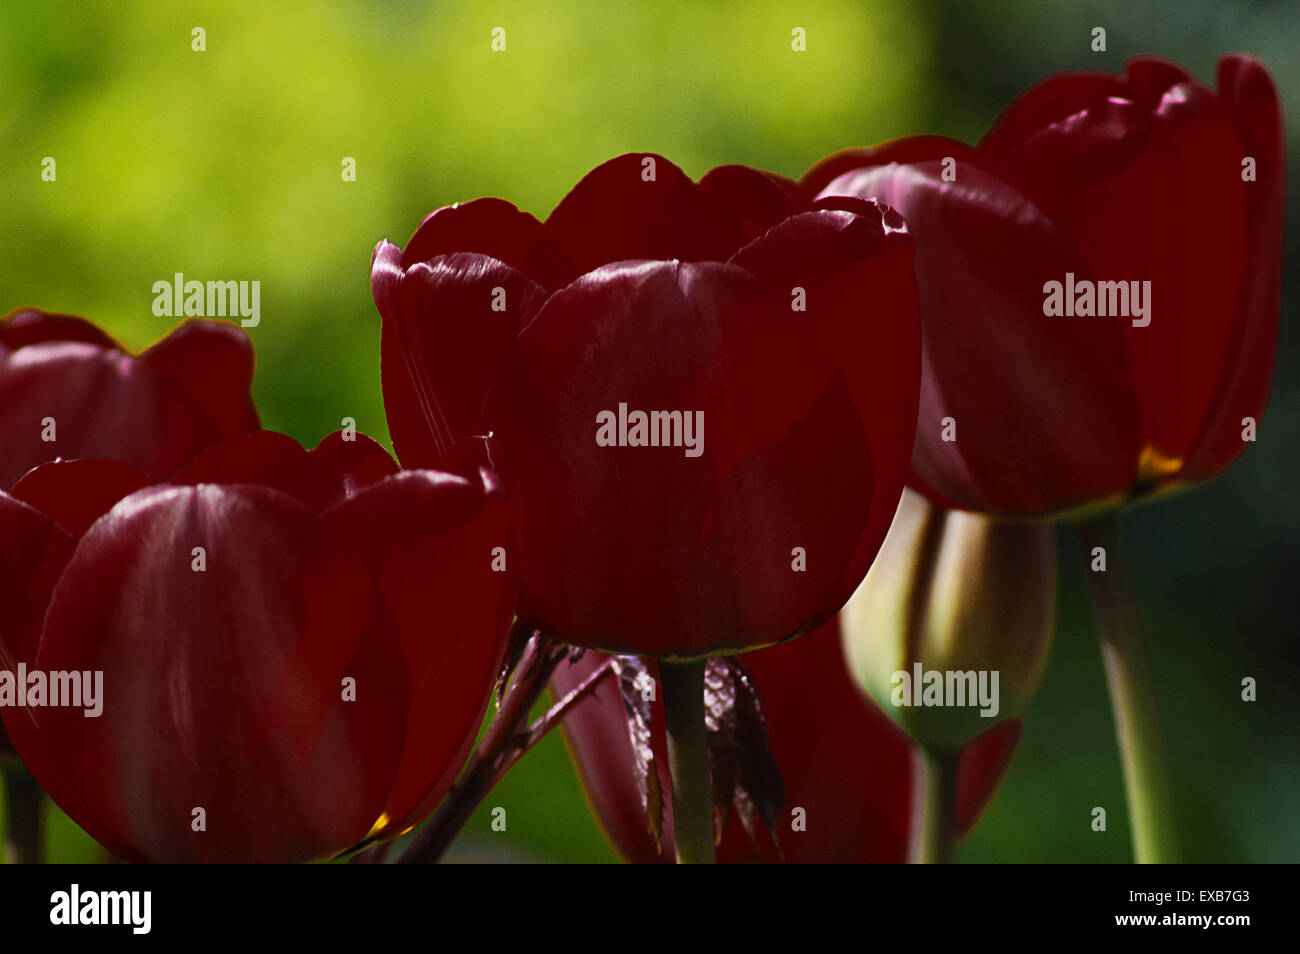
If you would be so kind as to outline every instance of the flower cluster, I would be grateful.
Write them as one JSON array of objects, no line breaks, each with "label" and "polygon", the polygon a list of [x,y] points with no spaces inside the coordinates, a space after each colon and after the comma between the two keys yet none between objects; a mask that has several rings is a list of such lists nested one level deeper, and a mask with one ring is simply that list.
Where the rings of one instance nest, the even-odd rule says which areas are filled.
[{"label": "flower cluster", "polygon": [[[540,731],[561,722],[595,812],[623,854],[640,861],[719,855],[725,861],[889,861],[950,856],[951,841],[973,825],[1009,762],[1051,642],[1057,569],[1054,520],[1079,519],[1087,529],[1129,502],[1208,479],[1254,441],[1276,342],[1283,197],[1281,109],[1269,74],[1250,57],[1224,56],[1213,91],[1170,62],[1135,59],[1123,73],[1054,76],[1017,99],[976,146],[930,135],[831,155],[798,180],[732,164],[694,180],[659,154],[625,154],[590,171],[543,221],[497,197],[434,210],[402,248],[382,240],[371,257],[384,404],[396,457],[354,428],[330,434],[311,450],[261,425],[251,397],[253,348],[236,324],[190,320],[137,356],[82,319],[27,309],[0,320],[0,738],[55,802],[115,856],[134,861],[297,861],[330,858],[390,843],[445,806],[429,830],[444,834]],[[529,730],[528,712],[549,679],[557,709]],[[494,686],[507,697],[476,755],[472,753]]]}]

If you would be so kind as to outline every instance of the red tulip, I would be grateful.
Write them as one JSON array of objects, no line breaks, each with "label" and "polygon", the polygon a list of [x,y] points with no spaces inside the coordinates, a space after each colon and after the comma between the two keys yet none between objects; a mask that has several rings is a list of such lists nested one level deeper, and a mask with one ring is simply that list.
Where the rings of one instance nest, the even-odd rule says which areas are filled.
[{"label": "red tulip", "polygon": [[514,604],[514,581],[490,568],[492,548],[503,544],[507,511],[489,470],[469,477],[425,471],[401,471],[376,443],[333,435],[310,453],[283,435],[263,432],[207,450],[165,486],[121,462],[94,459],[44,464],[0,497],[0,580],[6,611],[0,619],[0,679],[27,671],[103,672],[98,717],[87,717],[82,707],[10,706],[0,710],[17,749],[39,783],[69,815],[116,855],[136,861],[286,861],[329,857],[369,837],[390,839],[418,822],[448,790],[471,747],[501,658]]},{"label": "red tulip", "polygon": [[242,329],[219,321],[187,321],[139,356],[129,356],[110,337],[82,318],[21,308],[0,320],[0,489],[9,490],[26,471],[48,460],[96,457],[127,461],[155,481],[168,479],[207,446],[257,430],[258,420],[249,392],[253,368],[252,349]]},{"label": "red tulip", "polygon": [[[166,479],[211,444],[257,430],[258,418],[249,393],[254,359],[246,334],[236,326],[214,321],[187,321],[137,358],[125,354],[117,343],[91,323],[73,316],[22,308],[0,318],[0,491],[9,490],[31,467],[56,458],[104,457],[128,462],[158,481]],[[11,750],[5,733],[0,726],[0,751]]]},{"label": "red tulip", "polygon": [[[1110,505],[1208,478],[1228,465],[1252,438],[1268,392],[1277,329],[1283,206],[1284,144],[1278,92],[1264,67],[1249,57],[1229,54],[1218,63],[1217,91],[1208,89],[1179,66],[1149,57],[1130,61],[1124,74],[1080,73],[1050,77],[1010,106],[975,149],[942,137],[913,137],[829,158],[803,181],[811,195],[873,197],[900,209],[918,243],[916,262],[924,342],[923,386],[911,482],[942,506],[1009,514],[1054,514],[1085,506]],[[1134,293],[1145,299],[1138,317]]]},{"label": "red tulip", "polygon": [[440,209],[423,222],[404,252],[382,241],[373,260],[372,289],[383,320],[384,397],[395,445],[404,466],[435,464],[465,435],[494,433],[505,450],[518,545],[512,556],[521,577],[521,617],[578,645],[664,657],[691,657],[770,644],[808,630],[834,613],[860,581],[887,528],[901,490],[912,441],[919,372],[919,346],[909,237],[892,211],[855,199],[799,202],[793,183],[741,166],[720,166],[695,184],[661,156],[626,155],[598,167],[575,187],[544,223],[496,198]]},{"label": "red tulip", "polygon": [[[865,863],[906,861],[916,822],[914,748],[904,735],[855,689],[845,665],[837,623],[833,620],[816,632],[791,643],[747,655],[744,661],[764,701],[774,754],[786,788],[786,807],[776,834],[779,850],[760,832],[753,841],[733,818],[717,847],[720,862]],[[642,808],[621,696],[612,679],[606,678],[588,699],[575,706],[562,725],[581,780],[601,826],[623,857],[634,862],[671,862],[675,856],[671,803],[665,805],[662,851],[657,850]],[[1009,763],[1020,732],[1019,720],[1008,720],[968,744],[962,751],[957,783],[957,831],[963,835],[973,827]],[[576,665],[561,669],[551,682],[557,696],[571,690],[602,663],[599,655],[588,652]],[[669,791],[662,702],[656,700],[653,724],[655,759],[662,792]],[[793,830],[794,808],[803,808],[804,831]]]}]

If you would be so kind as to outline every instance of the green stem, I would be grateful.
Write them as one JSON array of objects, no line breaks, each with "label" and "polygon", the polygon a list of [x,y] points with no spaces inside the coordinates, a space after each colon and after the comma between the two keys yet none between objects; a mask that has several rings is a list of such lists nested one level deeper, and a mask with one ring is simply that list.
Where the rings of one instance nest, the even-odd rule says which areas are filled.
[{"label": "green stem", "polygon": [[[1173,801],[1160,734],[1154,692],[1137,611],[1126,573],[1118,516],[1112,512],[1079,525],[1079,536],[1099,627],[1122,764],[1135,860],[1139,863],[1176,863],[1180,856],[1174,821]],[[1104,548],[1106,570],[1093,570],[1094,548]]]},{"label": "green stem", "polygon": [[923,864],[948,864],[954,862],[956,842],[955,819],[957,758],[955,753],[934,752],[918,748],[917,755],[921,800],[920,827],[914,851],[915,862]]},{"label": "green stem", "polygon": [[5,860],[11,864],[35,864],[41,862],[41,844],[42,840],[41,807],[42,792],[37,782],[23,767],[6,765],[2,772],[5,789],[6,829]]},{"label": "green stem", "polygon": [[672,788],[674,833],[678,863],[713,864],[716,859],[711,784],[704,711],[704,680],[706,660],[702,659],[681,663],[659,663],[665,708],[669,765]]},{"label": "green stem", "polygon": [[555,669],[568,649],[538,632],[529,642],[514,671],[515,677],[508,685],[500,707],[463,772],[436,812],[413,839],[399,861],[403,864],[425,864],[439,861],[476,810],[508,770],[540,736],[529,739],[528,718],[533,707],[542,696]]}]

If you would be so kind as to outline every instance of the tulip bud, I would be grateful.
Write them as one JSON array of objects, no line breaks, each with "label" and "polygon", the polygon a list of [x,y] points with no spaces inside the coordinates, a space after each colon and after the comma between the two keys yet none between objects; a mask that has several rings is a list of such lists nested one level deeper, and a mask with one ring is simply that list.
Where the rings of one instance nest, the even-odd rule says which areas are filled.
[{"label": "tulip bud", "polygon": [[1055,599],[1056,553],[1051,525],[1005,522],[974,514],[937,508],[909,489],[904,494],[884,544],[869,573],[842,612],[841,619],[850,671],[860,687],[925,749],[950,752],[1000,720],[1021,714],[1042,675],[1050,640]]}]

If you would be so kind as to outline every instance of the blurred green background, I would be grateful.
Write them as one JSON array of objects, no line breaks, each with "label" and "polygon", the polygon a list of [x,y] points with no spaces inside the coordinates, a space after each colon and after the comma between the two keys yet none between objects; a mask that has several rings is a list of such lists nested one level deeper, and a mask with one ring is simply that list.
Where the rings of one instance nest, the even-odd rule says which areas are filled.
[{"label": "blurred green background", "polygon": [[[1019,92],[1053,70],[1118,69],[1129,56],[1153,52],[1175,58],[1209,82],[1219,52],[1244,49],[1264,59],[1293,109],[1300,86],[1300,3],[942,2],[649,2],[585,0],[546,3],[230,2],[171,5],[137,2],[3,4],[0,16],[0,313],[24,304],[89,316],[134,350],[164,334],[175,322],[152,315],[152,283],[183,271],[188,278],[261,280],[261,326],[251,330],[258,362],[254,391],[265,425],[312,445],[349,415],[377,439],[388,440],[378,382],[378,320],[368,293],[369,252],[382,236],[403,245],[421,217],[439,204],[498,194],[543,217],[588,168],[626,150],[660,151],[697,178],[715,164],[740,161],[796,177],[827,152],[911,133],[938,132],[973,141]],[[1300,694],[1296,693],[1300,501],[1294,489],[1300,427],[1300,337],[1297,333],[1297,202],[1289,196],[1286,283],[1275,383],[1259,441],[1226,475],[1191,494],[1135,510],[1126,517],[1188,854],[1194,860],[1300,861]],[[1097,643],[1072,540],[1065,538],[1058,640],[1009,777],[959,857],[965,861],[1125,861],[1130,857],[1119,769]],[[560,739],[553,736],[528,756],[486,804],[508,806],[509,832],[491,833],[485,808],[454,850],[459,858],[584,861],[614,858],[588,813]],[[100,849],[65,818],[52,816],[52,858],[94,860]],[[1109,806],[1109,832],[1096,835],[1087,826],[1092,805]],[[1257,677],[1259,702],[1238,701],[1242,676]],[[1092,27],[1107,28],[1107,52],[1089,50]],[[506,28],[507,51],[491,52],[491,29]],[[791,52],[792,28],[806,29],[807,52]],[[57,182],[41,181],[42,158],[57,160]],[[342,181],[343,157],[356,159],[357,182]],[[191,50],[193,27],[206,30],[206,52]],[[1289,132],[1292,183],[1298,154],[1294,120]]]}]

